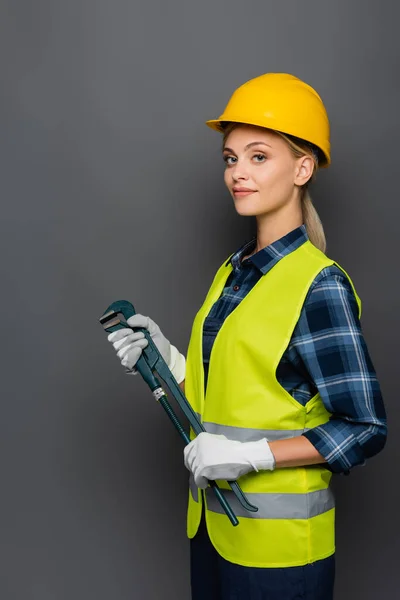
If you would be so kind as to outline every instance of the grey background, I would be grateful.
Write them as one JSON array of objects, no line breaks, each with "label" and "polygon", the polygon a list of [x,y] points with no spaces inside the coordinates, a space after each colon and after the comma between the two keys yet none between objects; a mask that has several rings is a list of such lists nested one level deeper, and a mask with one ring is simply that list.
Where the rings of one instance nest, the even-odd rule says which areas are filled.
[{"label": "grey background", "polygon": [[204,120],[218,116],[233,90],[247,79],[269,71],[291,72],[317,88],[327,106],[332,128],[332,168],[321,172],[312,194],[327,233],[328,254],[350,272],[363,303],[363,329],[382,387],[389,418],[389,440],[384,452],[348,477],[335,477],[338,502],[336,599],[397,598],[398,496],[393,483],[397,475],[399,413],[398,408],[398,196],[399,78],[398,3],[393,2],[341,1],[220,2],[89,0],[2,1],[0,11],[1,109],[1,186],[2,376],[0,534],[0,597],[5,600],[189,599],[189,546],[185,536],[187,475],[182,463],[182,443],[141,379],[126,377],[97,320],[110,302],[123,297],[134,302],[138,311],[151,316],[180,351],[186,352],[192,320],[221,261],[252,235],[253,221],[238,217],[224,185],[219,135],[205,127]]}]

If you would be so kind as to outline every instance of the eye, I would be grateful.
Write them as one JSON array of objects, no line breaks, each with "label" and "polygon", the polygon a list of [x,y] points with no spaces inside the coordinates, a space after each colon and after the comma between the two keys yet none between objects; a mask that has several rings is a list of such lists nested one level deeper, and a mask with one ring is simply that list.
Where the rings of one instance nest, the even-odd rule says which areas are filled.
[{"label": "eye", "polygon": [[257,163],[264,162],[266,160],[266,156],[264,154],[258,153],[253,156],[253,159],[258,159],[254,162],[259,162]]},{"label": "eye", "polygon": [[228,166],[233,164],[232,160],[234,161],[238,160],[234,157],[229,155],[226,155],[222,157],[224,161]]}]

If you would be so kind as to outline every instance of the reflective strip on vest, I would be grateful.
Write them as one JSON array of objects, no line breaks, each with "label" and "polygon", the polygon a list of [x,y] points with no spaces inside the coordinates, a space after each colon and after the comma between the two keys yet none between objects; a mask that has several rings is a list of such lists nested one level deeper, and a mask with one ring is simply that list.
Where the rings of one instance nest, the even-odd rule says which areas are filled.
[{"label": "reflective strip on vest", "polygon": [[[203,422],[202,424],[208,433],[224,435],[229,439],[242,442],[257,441],[265,437],[269,441],[274,441],[299,436],[310,430],[308,428],[294,430],[258,429],[223,425],[211,422]],[[197,418],[201,423],[201,415],[196,413]]]},{"label": "reflective strip on vest", "polygon": [[197,503],[198,501],[198,489],[194,481],[194,477],[192,473],[190,473],[189,482],[189,487],[193,498]]},{"label": "reflective strip on vest", "polygon": [[204,422],[203,425],[208,433],[224,435],[229,439],[244,442],[257,441],[265,437],[268,441],[272,441],[300,436],[310,428],[308,428],[293,430],[260,429],[221,425],[211,422]]},{"label": "reflective strip on vest", "polygon": [[[319,490],[303,494],[263,493],[246,493],[247,500],[259,508],[257,512],[252,512],[248,511],[240,504],[235,495],[231,490],[223,490],[224,495],[236,516],[260,519],[306,519],[314,517],[330,510],[335,507],[335,502],[333,492],[329,487],[325,489]],[[208,510],[218,513],[223,514],[224,512],[213,491],[210,487],[206,491],[207,506]]]}]

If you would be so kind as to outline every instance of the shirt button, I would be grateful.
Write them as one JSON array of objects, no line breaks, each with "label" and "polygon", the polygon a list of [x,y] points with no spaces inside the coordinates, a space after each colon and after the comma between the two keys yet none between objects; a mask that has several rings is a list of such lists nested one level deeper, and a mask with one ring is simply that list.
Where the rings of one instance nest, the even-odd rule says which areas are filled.
[{"label": "shirt button", "polygon": [[238,291],[240,288],[240,286],[238,285],[234,285],[233,288],[234,291]]}]

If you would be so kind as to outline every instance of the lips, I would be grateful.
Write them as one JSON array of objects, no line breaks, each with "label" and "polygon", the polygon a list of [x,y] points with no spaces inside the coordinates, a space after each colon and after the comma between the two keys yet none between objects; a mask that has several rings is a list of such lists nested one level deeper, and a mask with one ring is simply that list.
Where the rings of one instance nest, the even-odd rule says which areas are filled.
[{"label": "lips", "polygon": [[250,189],[250,188],[234,186],[233,188],[233,192],[254,192],[255,190]]},{"label": "lips", "polygon": [[255,193],[255,190],[252,190],[248,188],[233,188],[233,193],[236,197],[240,197],[249,195]]}]

